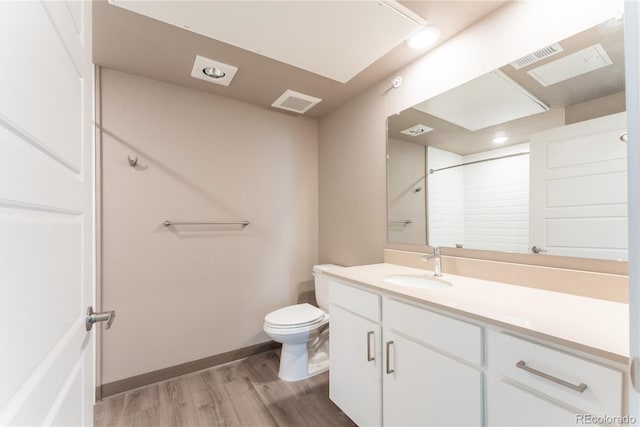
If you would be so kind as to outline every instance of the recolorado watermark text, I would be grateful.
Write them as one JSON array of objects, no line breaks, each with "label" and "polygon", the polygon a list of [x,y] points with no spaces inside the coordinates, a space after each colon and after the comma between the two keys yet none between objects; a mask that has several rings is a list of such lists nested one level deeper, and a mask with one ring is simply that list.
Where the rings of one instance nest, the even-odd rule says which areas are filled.
[{"label": "recolorado watermark text", "polygon": [[576,414],[576,424],[591,425],[632,425],[637,424],[637,419],[629,415],[617,416],[610,416],[606,415],[596,416],[588,414]]}]

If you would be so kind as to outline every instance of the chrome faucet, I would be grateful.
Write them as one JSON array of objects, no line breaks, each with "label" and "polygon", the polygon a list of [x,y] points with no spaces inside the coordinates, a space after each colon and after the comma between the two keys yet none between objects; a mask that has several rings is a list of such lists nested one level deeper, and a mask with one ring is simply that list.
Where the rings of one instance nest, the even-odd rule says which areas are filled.
[{"label": "chrome faucet", "polygon": [[426,254],[421,257],[421,261],[425,262],[430,259],[434,259],[434,265],[435,263],[434,272],[434,276],[436,277],[440,277],[442,276],[441,265],[441,257],[440,248],[441,247],[438,246],[434,247],[434,253],[432,254]]}]

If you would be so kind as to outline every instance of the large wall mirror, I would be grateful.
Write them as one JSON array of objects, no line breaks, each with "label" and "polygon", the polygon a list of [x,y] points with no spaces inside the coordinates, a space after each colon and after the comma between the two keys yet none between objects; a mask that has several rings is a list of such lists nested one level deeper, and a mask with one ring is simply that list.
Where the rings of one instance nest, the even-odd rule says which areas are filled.
[{"label": "large wall mirror", "polygon": [[623,21],[613,19],[529,55],[388,118],[388,241],[398,243],[619,260],[627,260],[626,108],[625,102]]}]

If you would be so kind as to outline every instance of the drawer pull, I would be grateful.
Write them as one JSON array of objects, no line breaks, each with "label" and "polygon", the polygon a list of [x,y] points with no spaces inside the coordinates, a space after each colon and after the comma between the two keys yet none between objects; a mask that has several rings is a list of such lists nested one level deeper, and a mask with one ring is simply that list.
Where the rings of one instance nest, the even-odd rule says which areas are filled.
[{"label": "drawer pull", "polygon": [[390,347],[395,343],[392,341],[388,341],[386,344],[386,372],[387,374],[391,374],[395,372],[395,370],[390,368]]},{"label": "drawer pull", "polygon": [[587,389],[587,385],[583,383],[576,385],[563,380],[527,366],[525,361],[521,360],[516,363],[516,367],[524,370],[528,372],[546,379],[569,388],[578,392],[583,393]]},{"label": "drawer pull", "polygon": [[371,339],[372,335],[375,339],[374,332],[375,331],[370,331],[368,332],[367,333],[367,361],[374,361],[375,359],[375,353],[372,357],[371,352]]}]

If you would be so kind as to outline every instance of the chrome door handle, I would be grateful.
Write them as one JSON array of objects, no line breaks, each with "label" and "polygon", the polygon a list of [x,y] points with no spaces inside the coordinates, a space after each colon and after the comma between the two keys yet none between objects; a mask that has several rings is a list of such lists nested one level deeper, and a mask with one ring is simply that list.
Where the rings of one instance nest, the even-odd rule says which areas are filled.
[{"label": "chrome door handle", "polygon": [[115,311],[98,312],[94,312],[92,306],[90,306],[87,311],[86,319],[85,322],[86,330],[89,331],[91,330],[94,323],[99,322],[107,322],[106,329],[110,329],[111,326],[115,318]]},{"label": "chrome door handle", "polygon": [[395,370],[390,368],[390,347],[395,343],[392,341],[388,341],[386,344],[386,372],[387,374],[391,374],[395,372]]},{"label": "chrome door handle", "polygon": [[532,374],[536,375],[553,382],[569,388],[578,392],[582,393],[587,389],[587,385],[583,383],[577,385],[570,383],[566,381],[543,372],[527,366],[525,361],[521,360],[516,363],[516,367],[524,370]]},{"label": "chrome door handle", "polygon": [[370,331],[368,332],[367,333],[367,361],[371,361],[375,360],[375,353],[374,356],[371,356],[371,339],[372,335],[375,339],[374,331]]}]

